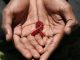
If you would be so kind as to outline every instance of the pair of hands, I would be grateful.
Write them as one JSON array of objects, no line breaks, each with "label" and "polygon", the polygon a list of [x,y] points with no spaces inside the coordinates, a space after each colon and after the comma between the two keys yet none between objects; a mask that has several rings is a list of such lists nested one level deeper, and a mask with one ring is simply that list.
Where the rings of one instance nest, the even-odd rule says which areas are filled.
[{"label": "pair of hands", "polygon": [[[46,60],[47,60],[50,55],[55,49],[59,43],[61,39],[65,33],[68,34],[71,32],[71,28],[75,25],[76,25],[77,22],[73,13],[72,10],[71,6],[69,5],[67,1],[63,0],[50,0],[52,1],[46,0],[36,0],[38,1],[34,0],[32,1],[30,0],[11,0],[8,5],[7,5],[3,11],[3,20],[2,27],[3,29],[6,33],[6,38],[8,41],[13,37],[15,47],[20,51],[22,55],[26,57],[28,59],[32,59],[33,56],[33,59]],[[46,36],[41,36],[40,32],[38,33],[34,36],[33,36],[30,34],[34,31],[36,31],[36,22],[37,22],[40,21],[42,22],[44,26],[42,31],[41,32]]]}]

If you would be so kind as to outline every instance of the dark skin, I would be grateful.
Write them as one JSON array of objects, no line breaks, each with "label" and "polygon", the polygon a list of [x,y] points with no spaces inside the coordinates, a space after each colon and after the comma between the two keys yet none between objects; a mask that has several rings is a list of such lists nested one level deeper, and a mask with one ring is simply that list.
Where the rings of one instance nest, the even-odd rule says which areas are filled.
[{"label": "dark skin", "polygon": [[[77,23],[77,22],[73,13],[72,10],[71,6],[64,0],[50,0],[52,1],[46,0],[32,0],[34,1],[28,0],[20,0],[22,1],[15,0],[11,0],[9,4],[5,8],[3,12],[3,21],[2,26],[4,31],[6,31],[6,39],[9,40],[13,37],[14,43],[16,48],[20,51],[22,55],[26,57],[28,59],[32,59],[32,57],[33,56],[34,58],[33,59],[37,59],[36,58],[40,60],[47,60],[50,55],[55,49],[58,45],[61,39],[64,35],[65,34],[70,34],[71,30],[71,28],[75,26]],[[42,23],[44,26],[43,30],[42,30],[33,36],[34,35],[30,35],[38,28],[35,27],[37,22],[39,21],[42,22]],[[41,31],[44,35],[43,37],[40,35]],[[64,19],[67,22],[65,23],[64,24]],[[12,24],[13,21],[13,28],[11,26]],[[12,22],[13,17],[14,19]],[[65,19],[62,18],[64,17]],[[13,31],[11,30],[13,29]],[[13,34],[11,33],[13,32]],[[21,7],[23,8],[20,8]],[[43,47],[44,46],[46,47]]]}]

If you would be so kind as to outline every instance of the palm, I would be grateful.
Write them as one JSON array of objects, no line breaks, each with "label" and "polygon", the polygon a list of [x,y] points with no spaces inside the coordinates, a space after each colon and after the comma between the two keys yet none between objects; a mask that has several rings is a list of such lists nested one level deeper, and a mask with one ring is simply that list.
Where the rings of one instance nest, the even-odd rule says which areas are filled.
[{"label": "palm", "polygon": [[[50,12],[47,12],[47,10],[44,8],[44,5],[41,3],[40,2],[42,2],[40,0],[37,2],[38,3],[37,7],[38,7],[38,10],[36,11],[38,13],[38,15],[35,14],[34,16],[34,13],[28,14],[28,17],[25,23],[22,25],[22,37],[26,37],[31,34],[33,31],[36,31],[36,24],[39,21],[42,22],[43,24],[44,25],[43,30],[40,31],[40,32],[37,33],[40,34],[40,32],[44,33],[45,36],[42,38],[44,43],[44,39],[46,37],[46,38],[49,38],[45,41],[45,46],[44,49],[46,51],[46,46],[48,50],[48,45],[50,45],[52,41],[53,42],[52,38],[53,39],[53,37],[55,38],[56,37],[56,35],[61,38],[60,36],[61,36],[61,34],[63,35],[63,32],[64,32],[64,26],[65,26],[65,24],[61,16],[56,13],[52,13],[51,15]],[[43,58],[46,52],[43,53],[41,56],[41,60]],[[49,41],[50,40],[50,42],[47,43],[47,41]],[[59,36],[57,34],[60,34]],[[44,60],[45,60],[45,57]],[[35,18],[35,17],[37,17]],[[54,40],[55,41],[55,39]],[[39,3],[38,2],[39,2]],[[40,4],[39,4],[40,3]],[[41,4],[42,4],[42,5]],[[38,11],[38,12],[37,11]],[[32,18],[31,17],[32,17]],[[37,34],[36,34],[37,35]],[[52,44],[53,45],[53,44]],[[51,48],[51,47],[50,47]],[[45,56],[46,57],[46,56]]]},{"label": "palm", "polygon": [[[39,21],[41,21],[44,24],[44,27],[42,32],[47,36],[52,36],[58,33],[62,33],[63,30],[65,30],[63,29],[65,25],[65,22],[62,17],[58,14],[60,9],[60,4],[59,7],[55,7],[55,6],[57,6],[57,4],[54,4],[55,2],[54,3],[51,3],[51,1],[48,2],[46,3],[47,0],[45,1],[45,0],[42,1],[37,1],[37,7],[38,7],[38,19],[39,19]],[[54,4],[52,7],[51,4]],[[56,5],[54,6],[54,5]],[[50,4],[49,4],[50,3]],[[62,5],[61,6],[62,6]],[[54,8],[53,7],[54,7]],[[53,10],[52,10],[53,9]],[[51,10],[52,10],[52,11]],[[55,12],[55,13],[54,13]]]},{"label": "palm", "polygon": [[[57,4],[54,4],[55,2],[53,3],[51,1],[46,0],[47,1],[47,3],[46,2],[43,3],[43,2],[39,1],[37,2],[38,4],[37,6],[38,6],[38,16],[39,16],[39,19],[40,21],[43,22],[44,25],[44,27],[42,32],[43,32],[46,38],[48,39],[45,41],[45,47],[44,47],[44,51],[45,51],[41,56],[40,60],[47,60],[47,59],[50,56],[51,53],[55,48],[58,44],[64,34],[64,27],[65,27],[65,22],[62,17],[59,15],[60,9],[62,9],[62,7],[61,6],[64,6],[62,4],[61,5],[57,6]],[[53,5],[50,5],[53,4]],[[53,8],[53,7],[55,7]],[[39,2],[39,3],[38,3]],[[41,2],[41,3],[40,2]],[[39,4],[40,3],[40,4]],[[44,38],[43,39],[44,39]]]},{"label": "palm", "polygon": [[[27,37],[28,35],[30,35],[31,33],[37,29],[35,28],[36,27],[36,22],[37,22],[39,21],[43,23],[44,27],[43,27],[43,30],[41,32],[44,33],[45,36],[43,37],[43,39],[46,37],[48,38],[47,41],[49,41],[50,39],[57,35],[57,34],[63,34],[64,31],[64,26],[65,26],[65,24],[61,16],[56,13],[52,13],[50,14],[50,12],[47,11],[49,9],[46,10],[44,7],[44,5],[42,3],[40,3],[41,1],[36,2],[39,4],[37,6],[38,7],[38,10],[36,11],[38,13],[38,15],[35,14],[34,16],[34,13],[28,14],[28,17],[25,23],[22,25],[22,35],[24,37],[25,36]],[[47,46],[47,43],[45,44],[45,47]],[[48,43],[49,45],[50,43]],[[35,18],[35,17],[37,17]],[[40,32],[39,33],[40,34]],[[44,54],[42,56],[44,55]],[[39,3],[38,2],[39,2]],[[38,11],[38,12],[37,11]],[[32,18],[31,17],[32,17]],[[36,34],[37,35],[37,34]],[[44,41],[43,42],[44,42]],[[45,41],[46,42],[46,41]],[[45,49],[45,48],[44,48]],[[45,53],[45,52],[44,52]]]}]

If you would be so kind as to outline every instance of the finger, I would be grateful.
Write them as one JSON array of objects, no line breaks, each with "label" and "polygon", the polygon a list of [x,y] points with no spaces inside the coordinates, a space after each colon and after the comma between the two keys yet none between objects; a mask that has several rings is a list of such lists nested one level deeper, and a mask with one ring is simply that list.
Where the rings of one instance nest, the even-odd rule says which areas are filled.
[{"label": "finger", "polygon": [[66,34],[68,32],[72,32],[70,31],[72,27],[73,28],[77,23],[77,21],[73,13],[72,8],[69,4],[65,6],[65,9],[63,9],[62,13],[67,22],[66,25],[65,30]]},{"label": "finger", "polygon": [[46,41],[48,40],[48,37],[44,36],[46,37],[43,37],[44,44],[46,45]]},{"label": "finger", "polygon": [[19,35],[17,36],[21,36],[21,24],[17,25],[14,29],[14,34]]},{"label": "finger", "polygon": [[37,52],[35,48],[31,45],[27,38],[23,37],[22,40],[21,40],[24,45],[31,53],[33,57],[37,59],[38,58],[40,57],[39,53]]},{"label": "finger", "polygon": [[41,36],[39,35],[41,34],[37,34],[36,36],[35,34],[35,40],[42,46],[44,46],[44,42]]},{"label": "finger", "polygon": [[62,37],[62,34],[56,34],[53,38],[53,39],[50,44],[47,48],[46,52],[41,56],[40,60],[48,60],[48,59],[50,55],[55,49],[58,45]]},{"label": "finger", "polygon": [[12,30],[11,26],[12,22],[12,13],[8,10],[10,9],[5,8],[3,11],[2,16],[2,27],[3,31],[6,33],[6,40],[9,41],[12,37]]},{"label": "finger", "polygon": [[17,35],[13,35],[14,42],[16,49],[18,49],[22,55],[28,59],[31,59],[32,57],[32,56],[29,50],[24,47],[24,46],[20,41],[20,37]]},{"label": "finger", "polygon": [[9,41],[11,40],[12,36],[12,30],[11,26],[7,24],[7,25],[2,27],[2,28],[6,35],[6,40]]},{"label": "finger", "polygon": [[46,51],[50,44],[53,39],[51,36],[49,39],[48,37],[48,41],[47,39],[45,46],[44,51]]},{"label": "finger", "polygon": [[42,46],[39,45],[35,39],[35,37],[30,35],[27,37],[31,44],[36,48],[38,52],[42,54],[44,52]]},{"label": "finger", "polygon": [[51,15],[51,16],[54,21],[53,20],[53,24],[58,25],[63,25],[64,27],[65,23],[65,22],[63,18],[58,14],[55,14]]}]

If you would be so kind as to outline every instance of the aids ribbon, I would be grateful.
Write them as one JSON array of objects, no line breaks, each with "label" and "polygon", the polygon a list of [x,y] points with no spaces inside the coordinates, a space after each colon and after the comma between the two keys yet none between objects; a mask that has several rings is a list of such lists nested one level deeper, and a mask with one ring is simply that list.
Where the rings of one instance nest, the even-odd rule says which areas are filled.
[{"label": "aids ribbon", "polygon": [[42,31],[44,27],[44,25],[41,21],[37,21],[39,22],[36,22],[36,30],[31,33],[32,36],[34,36],[39,33],[41,37],[44,37],[45,35]]}]

